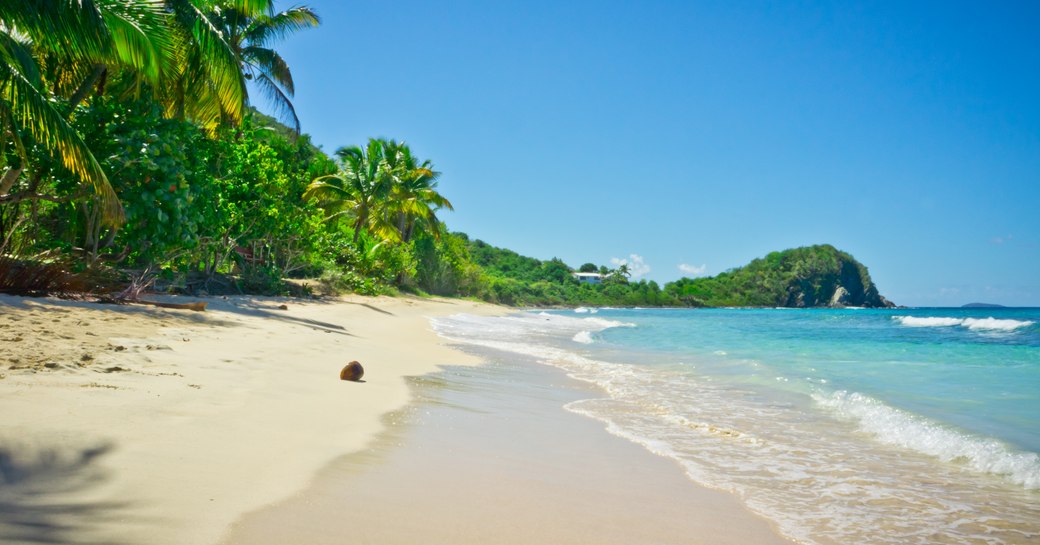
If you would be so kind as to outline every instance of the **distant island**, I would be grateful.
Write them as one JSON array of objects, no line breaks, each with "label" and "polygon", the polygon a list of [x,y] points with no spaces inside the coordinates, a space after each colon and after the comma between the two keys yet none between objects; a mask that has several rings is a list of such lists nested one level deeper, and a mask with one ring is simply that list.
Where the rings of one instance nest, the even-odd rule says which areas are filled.
[{"label": "distant island", "polygon": [[1004,305],[985,303],[974,302],[976,303],[963,304],[961,308],[1006,308]]}]

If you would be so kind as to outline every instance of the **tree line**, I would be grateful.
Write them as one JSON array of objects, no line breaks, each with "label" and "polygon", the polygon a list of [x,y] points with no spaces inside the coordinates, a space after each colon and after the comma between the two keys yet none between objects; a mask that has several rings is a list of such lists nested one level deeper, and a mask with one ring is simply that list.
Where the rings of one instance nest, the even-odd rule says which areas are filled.
[{"label": "tree line", "polygon": [[[612,269],[586,262],[578,270],[602,274],[601,284],[579,283],[572,268],[558,259],[540,262],[448,230],[437,214],[453,205],[437,188],[440,175],[430,160],[417,157],[406,143],[383,137],[339,148],[329,157],[303,134],[292,103],[295,87],[290,68],[275,48],[278,42],[322,23],[318,13],[304,5],[277,12],[273,0],[24,0],[0,3],[0,292],[104,291],[129,284],[190,293],[224,292],[283,293],[316,289],[291,281],[296,278],[321,279],[317,289],[375,294],[401,290],[477,298],[505,304],[535,306],[576,305],[679,306],[818,304],[845,280],[863,280],[854,292],[876,297],[865,268],[828,246],[774,255],[710,279],[685,279],[662,286],[650,280],[631,281],[626,267]],[[264,115],[251,106],[250,87],[268,98],[276,118]]]},{"label": "tree line", "polygon": [[[285,289],[287,276],[325,276],[333,287],[371,293],[398,287],[417,288],[420,278],[446,285],[451,266],[436,261],[443,227],[435,212],[452,204],[436,190],[438,175],[430,161],[417,159],[405,143],[383,138],[338,149],[331,158],[313,145],[301,129],[291,100],[295,90],[290,68],[273,45],[321,22],[317,13],[306,5],[276,12],[273,0],[28,0],[0,3],[0,251],[8,270],[29,260],[60,263],[97,279],[122,271],[147,271],[168,287],[190,291],[239,290],[274,292]],[[273,106],[277,120],[252,109],[249,88],[263,93]]]}]

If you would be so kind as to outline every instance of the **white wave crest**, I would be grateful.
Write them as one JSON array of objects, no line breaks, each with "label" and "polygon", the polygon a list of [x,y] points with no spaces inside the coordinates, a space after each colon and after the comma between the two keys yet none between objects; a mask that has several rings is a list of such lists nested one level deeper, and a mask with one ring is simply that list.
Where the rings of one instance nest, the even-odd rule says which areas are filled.
[{"label": "white wave crest", "polygon": [[898,316],[893,316],[893,319],[899,321],[902,325],[910,327],[950,327],[960,325],[963,320],[958,318],[930,317]]},{"label": "white wave crest", "polygon": [[962,325],[972,330],[998,330],[1009,331],[1033,325],[1034,321],[1022,321],[1007,319],[986,318],[982,319],[966,318]]},{"label": "white wave crest", "polygon": [[1040,457],[1036,453],[1015,451],[997,440],[972,436],[946,427],[918,416],[896,409],[868,396],[853,392],[839,391],[828,395],[814,393],[813,398],[821,406],[834,412],[840,417],[856,421],[861,430],[872,435],[881,442],[914,450],[935,457],[946,462],[962,462],[976,471],[1003,476],[1013,482],[1031,490],[1040,489]]},{"label": "white wave crest", "polygon": [[590,331],[581,331],[574,335],[572,339],[574,341],[583,344],[591,344],[594,342],[591,335]]},{"label": "white wave crest", "polygon": [[590,311],[591,310],[585,307],[578,307],[574,309],[575,314],[576,313],[582,314],[585,313],[589,313]]},{"label": "white wave crest", "polygon": [[592,325],[600,329],[607,329],[617,327],[625,327],[632,328],[637,327],[635,323],[624,322],[599,318],[590,318],[592,317],[583,319],[584,322]]},{"label": "white wave crest", "polygon": [[997,319],[992,317],[982,318],[923,317],[906,316],[893,316],[893,319],[908,327],[948,327],[961,326],[976,331],[1011,331],[1032,325],[1036,322],[1007,319]]}]

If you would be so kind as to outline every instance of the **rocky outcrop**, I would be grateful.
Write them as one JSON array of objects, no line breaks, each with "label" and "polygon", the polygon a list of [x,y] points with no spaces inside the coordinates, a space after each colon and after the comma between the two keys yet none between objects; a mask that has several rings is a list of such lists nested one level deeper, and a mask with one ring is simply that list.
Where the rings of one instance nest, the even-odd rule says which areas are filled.
[{"label": "rocky outcrop", "polygon": [[664,291],[690,306],[699,307],[788,307],[799,308],[822,307],[852,307],[891,308],[896,306],[880,295],[865,266],[857,261],[852,256],[829,245],[824,244],[778,251],[754,260],[745,266],[729,270],[712,277],[683,278],[666,285]]},{"label": "rocky outcrop", "polygon": [[799,308],[824,306],[833,308],[854,307],[881,308],[892,308],[896,306],[880,295],[877,288],[872,281],[866,267],[857,261],[850,255],[829,245],[789,250],[780,253],[785,259],[781,259],[780,263],[794,264],[789,267],[797,272],[788,287],[788,297],[786,306]]},{"label": "rocky outcrop", "polygon": [[733,306],[738,307],[788,307],[799,308],[822,307],[858,307],[887,308],[895,306],[879,294],[878,290],[870,278],[867,268],[848,254],[828,245],[817,245],[773,252],[746,265],[714,276],[692,279],[684,278],[665,286],[665,290],[690,306],[705,307]]},{"label": "rocky outcrop", "polygon": [[831,298],[828,306],[833,307],[844,307],[849,306],[850,294],[844,286],[839,285],[835,290]]}]

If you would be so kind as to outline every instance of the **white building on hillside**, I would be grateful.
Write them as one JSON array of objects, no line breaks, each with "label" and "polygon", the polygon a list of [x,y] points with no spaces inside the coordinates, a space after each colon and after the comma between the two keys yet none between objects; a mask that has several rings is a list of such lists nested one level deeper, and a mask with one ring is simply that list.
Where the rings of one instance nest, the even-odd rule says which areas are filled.
[{"label": "white building on hillside", "polygon": [[590,284],[601,284],[603,281],[604,275],[597,273],[576,272],[571,274],[581,283]]}]

